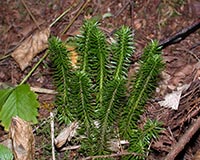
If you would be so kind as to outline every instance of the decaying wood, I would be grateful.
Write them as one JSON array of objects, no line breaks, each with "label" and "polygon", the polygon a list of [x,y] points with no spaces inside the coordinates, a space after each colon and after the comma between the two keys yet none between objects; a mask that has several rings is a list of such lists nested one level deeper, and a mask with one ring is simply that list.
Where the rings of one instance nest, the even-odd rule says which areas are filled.
[{"label": "decaying wood", "polygon": [[170,152],[168,154],[164,160],[174,160],[179,153],[183,150],[185,146],[190,140],[197,131],[199,130],[200,126],[200,116],[194,123],[185,133],[180,139],[172,148]]}]

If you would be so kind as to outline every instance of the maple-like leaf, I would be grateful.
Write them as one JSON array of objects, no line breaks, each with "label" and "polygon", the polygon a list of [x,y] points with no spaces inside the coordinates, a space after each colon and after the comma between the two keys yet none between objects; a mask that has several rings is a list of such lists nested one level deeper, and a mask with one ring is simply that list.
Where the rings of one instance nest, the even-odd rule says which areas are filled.
[{"label": "maple-like leaf", "polygon": [[37,95],[33,92],[30,89],[29,85],[25,84],[21,85],[20,85],[12,89],[1,90],[0,93],[0,110],[0,119],[1,123],[5,128],[5,130],[8,130],[9,127],[11,122],[12,117],[17,116],[25,120],[33,123],[37,123],[37,116],[38,112],[37,107],[38,109],[39,104],[37,100]]}]

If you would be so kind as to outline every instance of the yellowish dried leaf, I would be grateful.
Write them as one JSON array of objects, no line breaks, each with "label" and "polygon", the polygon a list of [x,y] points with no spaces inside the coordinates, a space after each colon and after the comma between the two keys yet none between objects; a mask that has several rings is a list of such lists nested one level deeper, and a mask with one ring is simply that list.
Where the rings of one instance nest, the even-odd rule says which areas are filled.
[{"label": "yellowish dried leaf", "polygon": [[77,66],[78,54],[75,50],[75,47],[70,45],[66,45],[67,50],[70,52],[70,56],[71,62],[73,67],[76,68]]},{"label": "yellowish dried leaf", "polygon": [[48,38],[50,35],[50,28],[48,28],[41,30],[37,30],[25,40],[22,43],[15,51],[11,54],[12,56],[19,65],[22,71],[26,68],[34,57],[39,53],[48,47]]},{"label": "yellowish dried leaf", "polygon": [[16,160],[33,160],[34,158],[34,136],[32,130],[32,126],[31,128],[30,123],[25,121],[18,117],[13,117],[12,120],[10,128],[10,137],[12,141],[12,147],[15,159]]}]

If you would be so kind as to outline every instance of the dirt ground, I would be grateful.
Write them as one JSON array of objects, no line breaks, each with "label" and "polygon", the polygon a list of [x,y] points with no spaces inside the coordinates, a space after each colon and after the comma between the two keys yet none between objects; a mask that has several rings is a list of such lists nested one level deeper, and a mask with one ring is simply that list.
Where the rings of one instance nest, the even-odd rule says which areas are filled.
[{"label": "dirt ground", "polygon": [[[37,25],[44,27],[48,26],[62,13],[69,8],[69,12],[51,28],[51,34],[59,36],[64,40],[70,36],[77,34],[84,18],[96,16],[100,18],[103,17],[101,21],[101,28],[110,36],[115,29],[122,25],[130,26],[134,30],[135,38],[135,53],[132,58],[132,68],[130,68],[130,73],[142,53],[144,46],[150,41],[155,39],[161,42],[175,34],[182,29],[187,28],[199,20],[200,12],[200,1],[196,0],[174,0],[170,1],[160,0],[91,0],[72,24],[65,34],[61,34],[68,24],[72,22],[84,2],[80,0],[37,0],[33,1],[29,0],[20,1],[0,0],[0,81],[14,85],[18,85],[45,52],[42,52],[34,58],[29,67],[21,71],[18,64],[9,56],[6,59],[5,56],[10,54],[21,42],[37,28]],[[163,57],[166,64],[166,68],[162,75],[162,80],[154,98],[149,101],[146,107],[146,111],[142,117],[143,119],[150,118],[155,118],[163,122],[165,129],[161,134],[158,140],[151,144],[152,151],[147,158],[152,160],[163,159],[172,149],[172,148],[196,121],[200,113],[200,46],[200,30],[197,30],[182,41],[176,44],[166,47],[163,51]],[[55,89],[52,83],[52,76],[48,66],[49,60],[46,58],[33,74],[27,81],[32,87],[38,87],[50,89]],[[49,134],[50,133],[39,131],[35,133],[36,139],[36,151],[35,155],[36,159],[51,159],[50,153]],[[172,92],[184,84],[190,84],[189,88],[183,92],[180,102],[178,110],[174,110],[160,106],[158,102],[163,99],[165,95]],[[177,159],[191,160],[200,147],[200,132],[198,131],[192,136],[188,138],[188,143],[183,148],[176,158]],[[39,119],[40,123],[44,122],[52,109],[51,105],[54,99],[54,95],[46,94],[39,94],[39,100],[41,104],[39,111]],[[23,2],[25,2],[27,6],[35,18],[36,23],[31,17]],[[60,160],[66,154],[62,152],[57,154]],[[0,137],[6,134],[0,127]],[[70,151],[69,158],[73,157],[74,151]],[[43,125],[43,131],[45,130],[48,125]]]}]

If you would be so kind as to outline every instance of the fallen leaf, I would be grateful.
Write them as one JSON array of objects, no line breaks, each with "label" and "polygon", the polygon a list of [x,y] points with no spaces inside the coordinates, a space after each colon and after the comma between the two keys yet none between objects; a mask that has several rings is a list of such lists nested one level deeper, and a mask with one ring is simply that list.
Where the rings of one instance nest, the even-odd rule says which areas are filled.
[{"label": "fallen leaf", "polygon": [[55,145],[57,148],[61,148],[66,142],[71,140],[72,137],[74,137],[74,135],[78,127],[78,122],[74,121],[76,122],[73,122],[70,124],[71,125],[63,129],[60,133],[55,139]]},{"label": "fallen leaf", "polygon": [[48,28],[41,30],[42,31],[36,30],[35,32],[22,42],[22,43],[17,49],[12,52],[12,56],[19,65],[21,70],[23,71],[29,64],[34,57],[39,53],[48,47],[48,38],[50,35],[50,28]]},{"label": "fallen leaf", "polygon": [[15,159],[16,160],[33,160],[34,158],[34,137],[30,123],[25,121],[18,117],[13,117],[12,120],[10,128],[10,137],[12,141],[13,151]]},{"label": "fallen leaf", "polygon": [[171,92],[173,93],[170,93],[165,96],[163,101],[158,102],[161,106],[169,108],[176,110],[177,110],[180,102],[181,96],[183,91],[189,88],[190,84],[186,84],[178,88],[176,89],[178,90]]},{"label": "fallen leaf", "polygon": [[145,27],[146,25],[146,20],[144,19],[136,19],[134,22],[134,26],[135,30],[137,30],[141,28],[141,27]]},{"label": "fallen leaf", "polygon": [[70,56],[72,67],[77,68],[78,54],[75,50],[76,50],[74,46],[68,45],[66,45],[67,50],[70,52]]},{"label": "fallen leaf", "polygon": [[109,142],[109,149],[114,152],[120,152],[122,148],[122,146],[129,145],[129,142],[126,140],[111,139]]},{"label": "fallen leaf", "polygon": [[192,160],[200,160],[200,150],[198,150],[195,154]]}]

